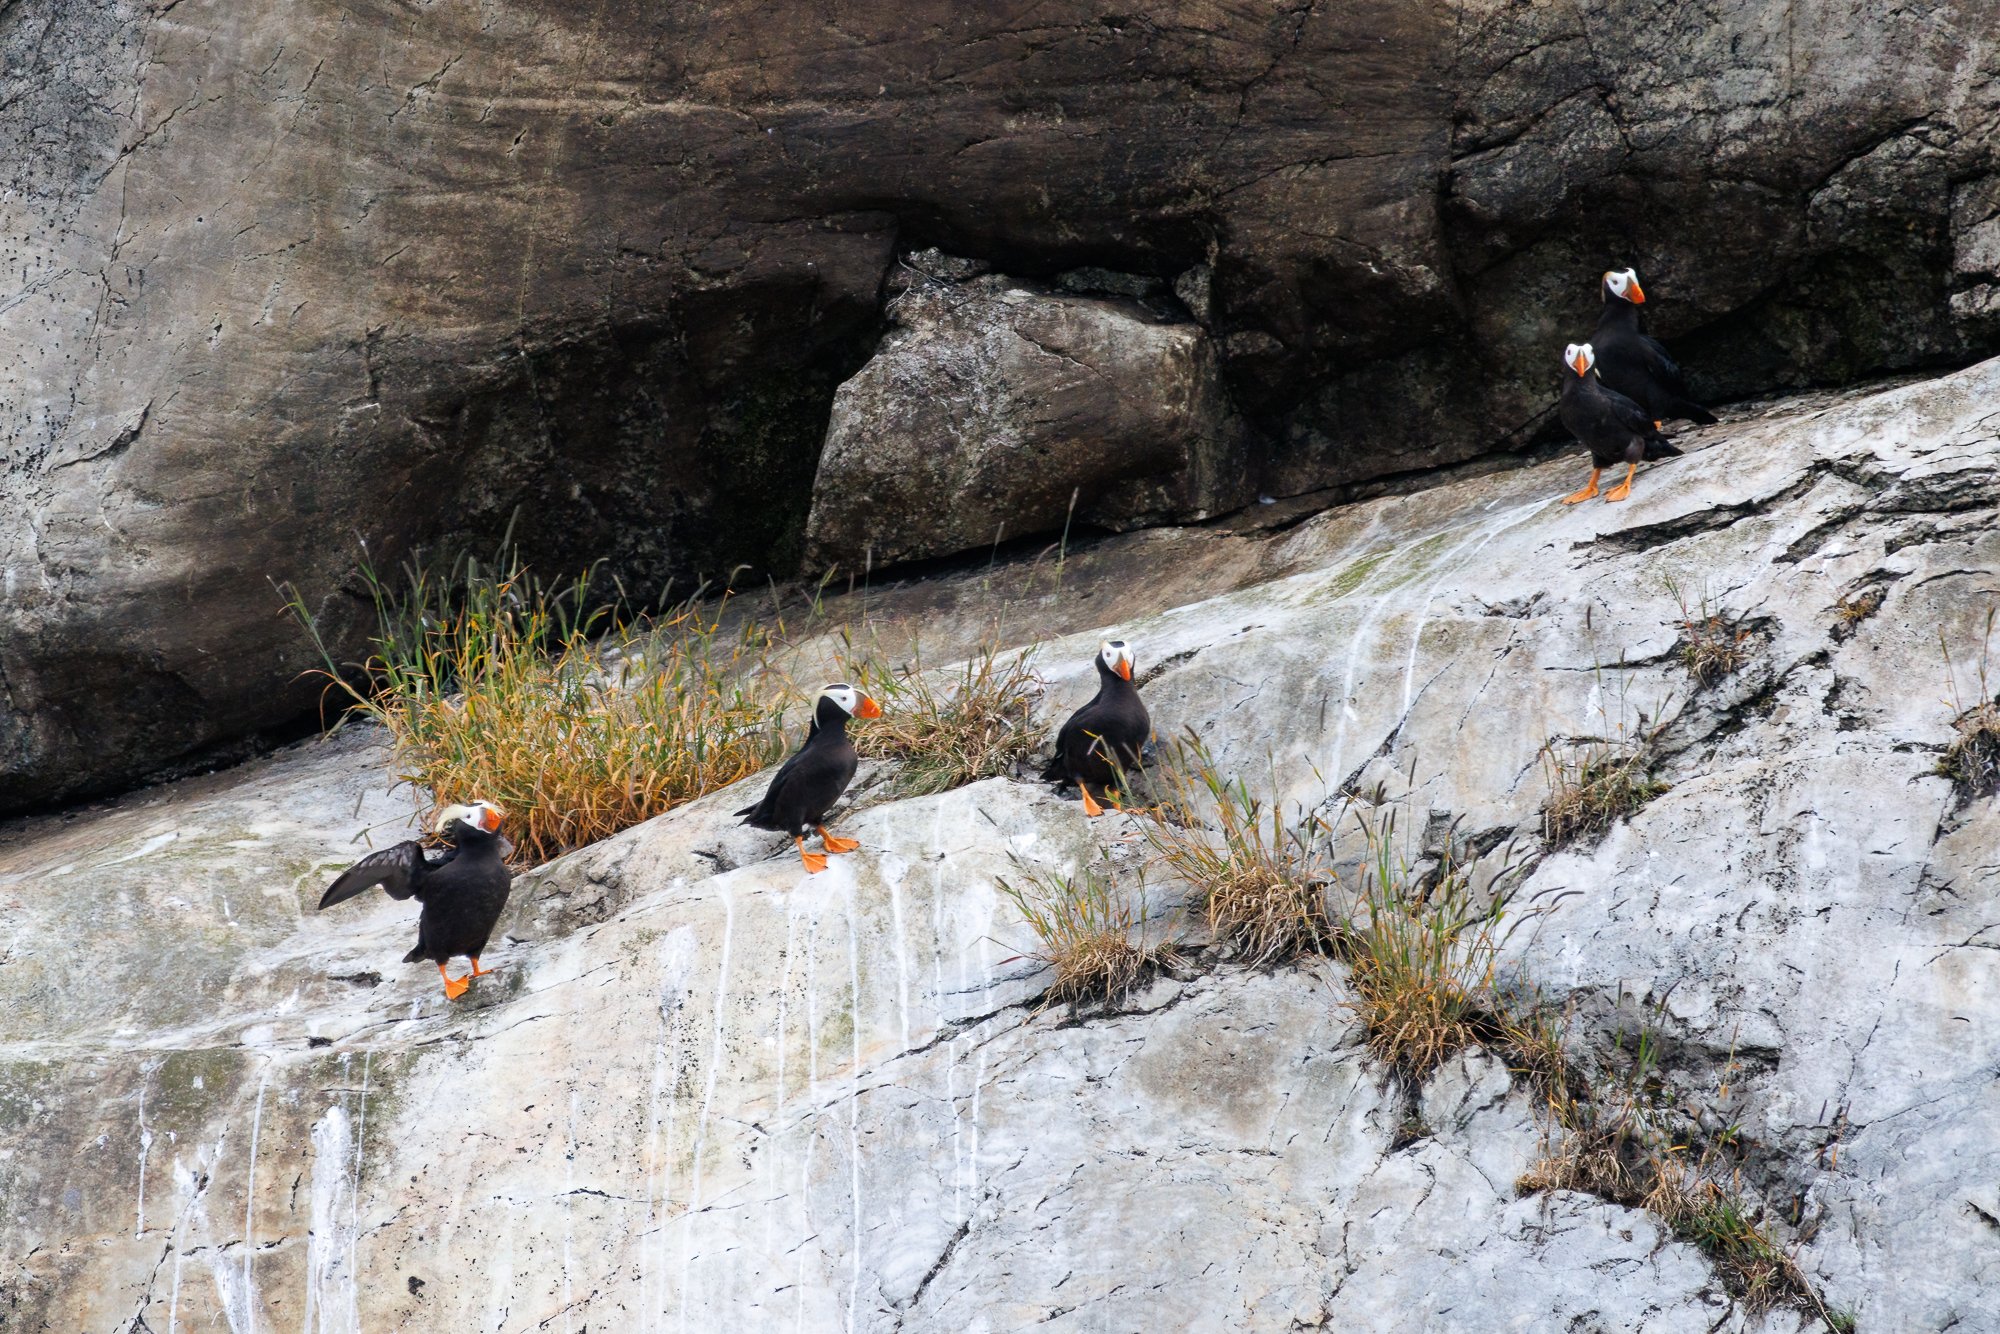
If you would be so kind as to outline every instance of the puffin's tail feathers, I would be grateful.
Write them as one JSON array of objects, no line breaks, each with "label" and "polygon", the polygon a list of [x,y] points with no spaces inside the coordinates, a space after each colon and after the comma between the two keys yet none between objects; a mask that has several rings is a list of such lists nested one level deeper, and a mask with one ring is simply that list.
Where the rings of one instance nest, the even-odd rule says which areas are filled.
[{"label": "puffin's tail feathers", "polygon": [[756,803],[752,805],[733,812],[733,816],[748,816],[754,814],[758,807]]},{"label": "puffin's tail feathers", "polygon": [[1704,407],[1691,401],[1684,401],[1678,405],[1679,415],[1697,424],[1704,425],[1718,424],[1719,420],[1714,414]]},{"label": "puffin's tail feathers", "polygon": [[1644,461],[1655,461],[1667,458],[1680,456],[1684,453],[1663,436],[1647,437]]},{"label": "puffin's tail feathers", "polygon": [[403,957],[403,962],[408,963],[422,960],[425,956],[424,947],[420,943]]},{"label": "puffin's tail feathers", "polygon": [[1063,760],[1063,754],[1059,749],[1042,771],[1041,777],[1044,781],[1060,783],[1066,781],[1068,776]]}]

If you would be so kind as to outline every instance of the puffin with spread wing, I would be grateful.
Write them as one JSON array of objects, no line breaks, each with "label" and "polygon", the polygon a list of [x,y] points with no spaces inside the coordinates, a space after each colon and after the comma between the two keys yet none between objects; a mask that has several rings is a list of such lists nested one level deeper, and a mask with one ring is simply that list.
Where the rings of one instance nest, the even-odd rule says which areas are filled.
[{"label": "puffin with spread wing", "polygon": [[[502,812],[489,802],[479,801],[447,807],[438,812],[433,829],[453,845],[436,861],[427,857],[422,843],[412,839],[372,853],[341,874],[326,891],[317,907],[322,910],[355,897],[378,885],[391,897],[402,901],[414,897],[423,905],[418,924],[418,943],[402,961],[432,960],[440,970],[447,998],[454,1001],[466,992],[473,977],[491,974],[480,966],[480,958],[504,908],[511,888],[511,875],[503,859],[508,849],[499,834]],[[445,964],[456,955],[470,958],[473,970],[463,978],[452,979]]]}]

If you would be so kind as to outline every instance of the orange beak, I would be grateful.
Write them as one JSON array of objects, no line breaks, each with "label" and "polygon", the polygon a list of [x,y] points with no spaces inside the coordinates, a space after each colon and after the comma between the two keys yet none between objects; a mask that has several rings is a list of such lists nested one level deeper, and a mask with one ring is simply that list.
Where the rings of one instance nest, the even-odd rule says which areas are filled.
[{"label": "orange beak", "polygon": [[1634,304],[1643,304],[1647,299],[1638,281],[1634,278],[1628,286],[1627,299]]},{"label": "orange beak", "polygon": [[493,832],[499,829],[501,822],[501,814],[498,810],[491,807],[484,807],[481,812],[481,827],[488,832]]},{"label": "orange beak", "polygon": [[871,697],[863,695],[859,701],[856,717],[862,719],[874,719],[882,716],[882,710],[879,704]]},{"label": "orange beak", "polygon": [[1121,659],[1115,666],[1114,670],[1123,679],[1129,682],[1133,676],[1131,662],[1127,659]]},{"label": "orange beak", "polygon": [[1580,377],[1586,374],[1589,368],[1589,364],[1584,357],[1579,354],[1571,363],[1572,367],[1577,375]]}]

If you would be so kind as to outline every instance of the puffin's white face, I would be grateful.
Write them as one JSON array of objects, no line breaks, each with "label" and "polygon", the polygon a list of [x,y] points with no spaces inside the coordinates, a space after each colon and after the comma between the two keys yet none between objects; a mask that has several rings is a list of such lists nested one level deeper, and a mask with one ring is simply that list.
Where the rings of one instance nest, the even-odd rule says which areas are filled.
[{"label": "puffin's white face", "polygon": [[1594,351],[1591,345],[1587,344],[1572,344],[1567,346],[1564,353],[1564,362],[1580,377],[1586,375],[1594,364]]},{"label": "puffin's white face", "polygon": [[1133,675],[1134,659],[1130,646],[1125,640],[1106,640],[1100,644],[1100,659],[1106,667],[1125,680],[1130,681]]},{"label": "puffin's white face", "polygon": [[500,828],[503,812],[491,803],[481,800],[469,804],[448,806],[438,811],[434,823],[434,832],[443,834],[454,820],[462,822],[469,827],[479,829],[489,833],[495,832]]},{"label": "puffin's white face", "polygon": [[1643,304],[1646,299],[1634,269],[1628,268],[1620,271],[1608,271],[1603,276],[1603,282],[1613,295],[1636,304]]},{"label": "puffin's white face", "polygon": [[878,703],[850,684],[844,683],[831,683],[822,690],[820,697],[832,701],[851,717],[864,719],[879,718],[882,712]]}]

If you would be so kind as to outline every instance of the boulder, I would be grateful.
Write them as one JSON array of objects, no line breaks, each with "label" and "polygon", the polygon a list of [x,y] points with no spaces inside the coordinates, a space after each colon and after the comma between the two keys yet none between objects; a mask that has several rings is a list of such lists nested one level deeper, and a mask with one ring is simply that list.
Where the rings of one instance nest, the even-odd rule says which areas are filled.
[{"label": "boulder", "polygon": [[867,359],[895,253],[935,246],[1028,279],[1098,270],[1168,281],[1214,335],[1234,403],[1274,446],[1262,489],[1282,496],[1461,460],[1530,440],[1548,423],[1559,347],[1588,327],[1599,270],[1635,262],[1702,394],[1739,394],[1969,356],[2000,341],[1991,247],[1995,1],[1578,8],[1487,0],[1252,6],[894,3],[648,6],[593,0],[400,5],[306,0],[0,6],[0,655],[0,810],[116,786],[311,712],[313,655],[276,606],[271,579],[296,583],[343,654],[363,647],[358,535],[382,567],[421,545],[486,548],[509,525],[544,569],[603,559],[637,596],[744,562],[784,575],[796,566],[835,388]]},{"label": "boulder", "polygon": [[1163,318],[1134,301],[1066,295],[996,274],[958,285],[925,282],[889,305],[893,327],[866,365],[836,391],[806,532],[808,566],[838,563],[850,569],[989,547],[1005,537],[1060,531],[1070,520],[1111,529],[1205,518],[1252,499],[1247,433],[1221,385],[1218,357],[1200,325]]},{"label": "boulder", "polygon": [[[761,788],[757,777],[527,874],[470,996],[447,1004],[429,965],[403,965],[412,906],[379,897],[312,912],[325,881],[369,844],[403,836],[386,744],[361,728],[235,770],[0,831],[0,1243],[9,1329],[677,1328],[1459,1331],[1549,1328],[1801,1334],[1829,1323],[1788,1306],[1763,1314],[1734,1299],[1710,1258],[1651,1214],[1577,1193],[1519,1194],[1515,1181],[1543,1150],[1534,1094],[1493,1055],[1470,1048],[1409,1089],[1369,1056],[1341,968],[1325,960],[1261,970],[1202,955],[1113,1008],[1041,1009],[1048,973],[1001,882],[1096,861],[1163,910],[1183,894],[1119,813],[1094,822],[1041,785],[1000,777],[934,797],[862,801],[838,823],[863,849],[808,877],[781,838],[744,831],[728,816]],[[1561,506],[1586,469],[1581,455],[1344,508],[1268,536],[1186,535],[1238,551],[1206,586],[1147,586],[1115,552],[1157,552],[1163,532],[1105,539],[1071,570],[1054,613],[1117,612],[1040,646],[1049,725],[1096,688],[1090,654],[1110,629],[1132,640],[1156,724],[1201,735],[1220,764],[1296,818],[1365,791],[1397,811],[1414,861],[1453,837],[1522,875],[1499,972],[1563,1011],[1580,1052],[1655,1033],[1657,1100],[1730,1128],[1735,1180],[1832,1309],[1866,1331],[1990,1325],[2000,1158],[2000,963],[1992,933],[2000,804],[1959,794],[1936,769],[1959,700],[1978,700],[2000,542],[1999,362],[1877,393],[1817,396],[1685,437],[1688,456],[1645,468],[1628,503]],[[1668,790],[1590,844],[1542,844],[1543,746],[1644,728]],[[1053,599],[1006,567],[940,580],[962,600],[949,614],[930,583],[827,600],[829,639],[860,609],[877,632],[978,635],[1034,624]],[[1675,587],[1750,631],[1740,669],[1704,687],[1687,675]]]}]

